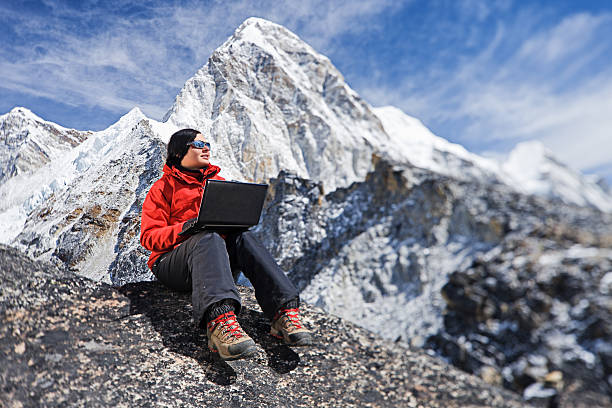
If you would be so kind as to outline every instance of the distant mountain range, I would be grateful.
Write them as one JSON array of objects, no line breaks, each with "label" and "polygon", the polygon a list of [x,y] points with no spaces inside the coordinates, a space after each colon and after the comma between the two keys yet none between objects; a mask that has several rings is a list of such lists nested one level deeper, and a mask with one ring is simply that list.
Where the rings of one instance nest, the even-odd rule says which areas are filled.
[{"label": "distant mountain range", "polygon": [[[492,366],[500,383],[524,393],[534,383],[551,390],[543,378],[555,368],[567,371],[573,365],[597,368],[577,379],[603,393],[612,355],[611,337],[591,337],[587,323],[563,326],[576,296],[589,292],[593,315],[606,319],[611,313],[598,305],[612,281],[609,277],[612,241],[612,197],[605,186],[565,166],[536,141],[519,145],[504,163],[486,159],[431,133],[421,122],[392,107],[373,108],[345,83],[341,73],[324,57],[284,27],[251,17],[218,49],[182,89],[162,122],[149,119],[136,107],[106,130],[95,132],[71,130],[43,120],[25,108],[16,108],[0,117],[0,241],[40,259],[70,268],[82,275],[117,285],[153,278],[145,264],[148,253],[139,245],[140,209],[149,187],[160,176],[165,157],[165,145],[173,132],[185,126],[201,130],[212,143],[213,162],[221,167],[224,178],[268,182],[271,190],[257,233],[302,291],[302,298],[391,339],[418,347],[428,347],[463,368],[481,376]],[[543,321],[524,329],[534,337],[523,341],[526,348],[514,353],[498,339],[512,337],[505,330],[518,322],[518,315],[498,310],[472,315],[488,297],[507,287],[527,289],[531,273],[542,283],[531,289],[547,307],[532,302],[523,306]],[[554,281],[559,274],[570,271],[577,282],[569,298]],[[472,297],[468,277],[479,273],[497,288],[483,287]],[[518,381],[531,366],[525,356],[531,352],[540,356],[540,374]],[[452,314],[457,321],[467,318],[463,335],[447,318]],[[572,339],[552,345],[546,342],[560,332]],[[513,282],[503,280],[528,269],[530,273]],[[474,329],[471,324],[498,325],[496,330]],[[508,299],[505,307],[519,307],[517,298]],[[571,362],[555,355],[572,352]],[[588,319],[571,315],[578,323]],[[538,394],[532,387],[527,396]]]}]

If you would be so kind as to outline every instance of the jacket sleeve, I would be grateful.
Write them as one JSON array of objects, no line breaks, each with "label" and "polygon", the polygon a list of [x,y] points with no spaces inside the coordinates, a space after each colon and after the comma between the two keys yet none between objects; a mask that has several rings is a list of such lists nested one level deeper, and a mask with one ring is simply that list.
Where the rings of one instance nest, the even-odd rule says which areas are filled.
[{"label": "jacket sleeve", "polygon": [[172,248],[177,243],[186,239],[178,235],[182,230],[184,222],[169,225],[170,211],[170,203],[163,194],[163,186],[164,180],[158,180],[152,187],[148,193],[143,204],[141,219],[141,225],[140,242],[143,247],[151,251],[163,252]]}]

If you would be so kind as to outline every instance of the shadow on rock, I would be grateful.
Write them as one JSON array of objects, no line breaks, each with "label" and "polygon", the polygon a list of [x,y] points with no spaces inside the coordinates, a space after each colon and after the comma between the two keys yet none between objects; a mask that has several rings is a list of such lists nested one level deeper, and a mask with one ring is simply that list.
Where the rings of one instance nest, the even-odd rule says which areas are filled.
[{"label": "shadow on rock", "polygon": [[[208,349],[205,331],[197,327],[192,320],[192,306],[190,292],[181,293],[169,289],[156,281],[132,283],[119,287],[119,291],[130,299],[130,315],[142,314],[149,318],[155,330],[161,335],[164,346],[173,352],[195,359],[203,368],[209,381],[219,385],[230,385],[236,381],[236,373],[233,368]],[[265,351],[268,357],[268,365],[275,371],[282,374],[289,372],[297,367],[300,360],[298,355],[288,347],[282,344],[269,334],[269,323],[263,313],[249,309],[247,305],[244,304],[238,319],[243,328]]]},{"label": "shadow on rock", "polygon": [[208,380],[219,385],[229,385],[234,383],[236,379],[236,373],[233,368],[219,358],[208,349],[205,332],[194,325],[192,319],[192,307],[189,293],[181,293],[170,290],[158,282],[140,282],[127,284],[119,288],[119,291],[130,299],[130,315],[142,314],[149,318],[155,330],[161,335],[164,346],[173,352],[195,359],[203,368]]},{"label": "shadow on rock", "polygon": [[299,355],[290,348],[269,334],[270,328],[270,323],[263,313],[259,312],[243,307],[240,314],[239,319],[240,324],[250,337],[263,348],[267,355],[269,367],[280,374],[285,374],[291,371],[297,367],[300,361]]}]

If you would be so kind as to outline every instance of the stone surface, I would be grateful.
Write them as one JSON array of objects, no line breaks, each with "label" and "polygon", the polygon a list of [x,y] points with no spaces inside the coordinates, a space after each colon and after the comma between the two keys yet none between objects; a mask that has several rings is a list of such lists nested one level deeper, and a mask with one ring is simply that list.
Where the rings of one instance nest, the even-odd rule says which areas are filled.
[{"label": "stone surface", "polygon": [[[543,381],[549,371],[560,370],[568,381],[560,389],[561,395],[594,391],[604,402],[609,400],[611,321],[612,217],[608,214],[519,194],[504,187],[438,177],[426,171],[407,170],[379,160],[363,182],[324,195],[320,185],[285,173],[272,181],[267,213],[257,229],[267,246],[302,290],[303,297],[314,304],[382,335],[387,339],[433,350],[463,369],[523,393],[527,386]],[[395,320],[393,325],[387,324],[390,316]],[[499,376],[490,376],[494,369]]]},{"label": "stone surface", "polygon": [[612,406],[611,387],[607,380],[612,374],[610,364],[612,329],[611,297],[601,290],[605,276],[612,268],[612,249],[595,246],[583,247],[575,239],[557,240],[547,234],[545,240],[543,236],[506,240],[493,256],[476,260],[467,270],[454,272],[442,289],[447,305],[444,320],[444,329],[429,338],[429,345],[465,371],[486,375],[488,365],[501,368],[504,385],[524,394],[527,399],[537,398],[548,400],[552,396],[569,402],[565,406]]},{"label": "stone surface", "polygon": [[171,292],[156,282],[135,283],[116,288],[56,269],[51,265],[32,261],[13,249],[2,247],[0,251],[0,277],[3,282],[0,299],[0,353],[3,362],[0,368],[0,405],[8,407],[98,406],[255,407],[367,406],[376,407],[418,406],[425,407],[525,407],[519,396],[487,384],[478,378],[464,373],[433,357],[388,341],[309,305],[303,305],[303,320],[313,331],[315,343],[312,347],[292,349],[279,343],[268,334],[269,326],[255,302],[252,290],[242,287],[243,307],[238,320],[258,344],[259,352],[251,359],[226,363],[218,360],[205,346],[205,335],[192,324],[190,294]]}]

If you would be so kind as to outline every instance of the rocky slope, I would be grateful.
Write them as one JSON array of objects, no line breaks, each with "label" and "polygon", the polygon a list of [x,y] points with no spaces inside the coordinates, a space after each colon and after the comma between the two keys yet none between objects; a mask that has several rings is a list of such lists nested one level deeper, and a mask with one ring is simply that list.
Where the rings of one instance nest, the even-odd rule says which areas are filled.
[{"label": "rocky slope", "polygon": [[314,304],[381,334],[391,340],[431,349],[465,369],[522,393],[528,398],[558,393],[554,387],[544,387],[544,380],[553,372],[566,376],[564,391],[575,389],[596,392],[602,400],[610,401],[610,356],[612,333],[607,322],[611,321],[612,216],[591,209],[567,206],[520,194],[505,187],[441,178],[425,171],[393,167],[383,160],[375,160],[375,168],[362,183],[324,195],[319,185],[287,174],[273,180],[266,216],[257,228],[264,241],[301,289],[303,298]]},{"label": "rocky slope", "polygon": [[4,283],[0,297],[0,353],[3,363],[0,369],[0,405],[7,407],[99,406],[254,407],[268,406],[281,407],[343,406],[376,407],[523,407],[523,402],[511,393],[485,383],[421,352],[411,351],[310,306],[303,306],[304,322],[313,329],[315,344],[310,348],[292,349],[278,343],[266,332],[270,329],[249,288],[241,288],[245,306],[239,318],[245,329],[257,342],[260,351],[253,359],[224,363],[207,350],[205,336],[192,324],[189,294],[172,293],[155,282],[130,284],[117,289],[29,259],[12,248],[0,247],[0,275]]},{"label": "rocky slope", "polygon": [[475,260],[466,270],[453,272],[442,289],[447,305],[444,321],[444,330],[428,339],[428,346],[437,350],[454,364],[470,372],[477,372],[491,381],[522,392],[526,398],[551,396],[569,390],[584,399],[608,406],[612,404],[610,396],[612,369],[612,322],[610,293],[612,288],[612,248],[584,247],[584,241],[571,238],[557,239],[549,228],[559,228],[550,224],[536,230],[526,239],[506,239],[502,246]]}]

